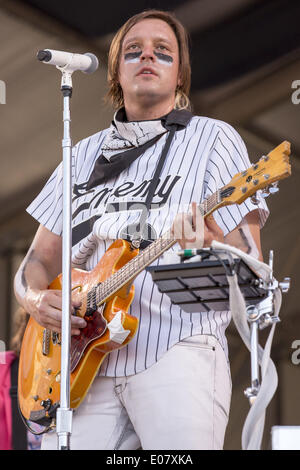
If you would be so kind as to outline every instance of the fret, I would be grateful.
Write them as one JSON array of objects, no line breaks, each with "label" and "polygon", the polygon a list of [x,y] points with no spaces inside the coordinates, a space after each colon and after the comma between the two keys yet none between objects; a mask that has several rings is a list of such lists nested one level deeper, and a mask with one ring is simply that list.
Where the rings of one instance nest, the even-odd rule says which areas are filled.
[{"label": "fret", "polygon": [[220,200],[220,191],[218,190],[210,196],[203,202],[206,202],[206,208],[205,213],[209,212],[215,209],[218,204],[219,204]]},{"label": "fret", "polygon": [[206,203],[205,206],[205,210],[204,214],[207,214],[213,206],[214,204],[214,197],[215,193],[214,193],[204,202]]}]

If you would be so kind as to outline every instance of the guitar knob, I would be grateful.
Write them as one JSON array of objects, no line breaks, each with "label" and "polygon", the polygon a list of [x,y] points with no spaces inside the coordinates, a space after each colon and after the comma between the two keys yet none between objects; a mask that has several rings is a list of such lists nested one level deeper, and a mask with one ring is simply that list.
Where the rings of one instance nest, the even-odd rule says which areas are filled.
[{"label": "guitar knob", "polygon": [[50,399],[46,399],[48,400],[42,400],[40,404],[47,412],[50,408],[52,403],[52,400]]}]

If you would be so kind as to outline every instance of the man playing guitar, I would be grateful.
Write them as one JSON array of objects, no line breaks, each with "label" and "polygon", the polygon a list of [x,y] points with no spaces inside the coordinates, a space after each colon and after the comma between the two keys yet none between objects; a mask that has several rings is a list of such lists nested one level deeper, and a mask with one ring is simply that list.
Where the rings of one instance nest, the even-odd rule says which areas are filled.
[{"label": "man playing guitar", "polygon": [[[172,125],[177,126],[156,187],[147,223],[150,239],[156,239],[170,226],[181,247],[209,246],[212,240],[225,241],[261,259],[260,229],[269,213],[263,200],[256,206],[248,199],[240,205],[223,208],[204,220],[197,205],[220,187],[229,182],[234,175],[250,166],[244,143],[236,131],[227,123],[189,113],[190,69],[187,36],[183,26],[172,14],[154,10],[144,12],[129,19],[116,35],[111,45],[108,68],[109,96],[117,110],[111,127],[77,143],[73,149],[73,238],[72,261],[74,267],[90,270],[94,268],[111,243],[130,231],[132,224],[137,223],[141,211],[135,207],[144,202],[159,158],[166,144]],[[131,315],[139,318],[139,328],[133,340],[125,347],[109,354],[103,363],[84,401],[74,412],[71,449],[222,449],[230,406],[231,386],[225,330],[230,321],[230,312],[201,312],[189,314],[172,304],[166,296],[159,293],[149,274],[144,271],[135,278],[135,295],[130,310]],[[61,328],[61,290],[47,289],[52,280],[62,271],[62,201],[61,166],[59,166],[27,211],[41,223],[31,246],[16,275],[15,292],[19,303],[43,327],[59,333]],[[100,155],[107,161],[107,168],[126,157],[126,152],[146,148],[127,168],[116,174],[110,173],[105,180],[97,172],[97,160]],[[71,335],[78,335],[86,325],[86,319],[71,315]],[[50,432],[43,437],[42,449],[56,449],[56,433]],[[73,299],[73,314],[80,305]]]}]

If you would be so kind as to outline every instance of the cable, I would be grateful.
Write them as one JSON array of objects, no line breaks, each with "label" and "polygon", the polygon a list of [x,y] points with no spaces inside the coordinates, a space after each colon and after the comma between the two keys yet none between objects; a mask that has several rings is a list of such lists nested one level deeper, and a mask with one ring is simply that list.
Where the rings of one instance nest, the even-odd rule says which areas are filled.
[{"label": "cable", "polygon": [[33,430],[29,425],[27,421],[27,419],[25,419],[21,411],[19,403],[19,399],[17,398],[18,409],[22,420],[24,424],[27,429],[28,430],[33,434],[38,436],[47,433],[51,428],[51,424],[47,427],[41,431],[38,432]]}]

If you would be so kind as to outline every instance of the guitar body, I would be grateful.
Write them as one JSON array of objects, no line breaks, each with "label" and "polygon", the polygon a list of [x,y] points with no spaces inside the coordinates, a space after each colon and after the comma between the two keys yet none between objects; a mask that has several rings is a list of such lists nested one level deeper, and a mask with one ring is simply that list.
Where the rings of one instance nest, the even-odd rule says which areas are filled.
[{"label": "guitar body", "polygon": [[[83,302],[76,314],[86,318],[87,325],[78,336],[71,336],[71,347],[70,404],[71,408],[77,408],[83,400],[98,371],[101,364],[108,353],[124,346],[133,338],[138,326],[138,319],[127,313],[134,296],[134,286],[130,283],[121,288],[117,293],[113,295],[97,310],[86,315],[87,309],[87,293],[100,283],[107,279],[138,254],[138,250],[132,250],[129,243],[124,240],[116,240],[108,249],[96,267],[90,272],[72,268],[72,298]],[[61,356],[60,335],[42,327],[31,317],[26,328],[20,353],[18,394],[20,409],[25,418],[41,424],[49,424],[54,416],[60,400],[60,370]],[[121,329],[127,330],[127,337],[123,340],[117,336],[112,339],[110,329],[106,326],[114,319],[121,323]],[[62,289],[62,275],[60,275],[50,284],[49,289]]]}]

